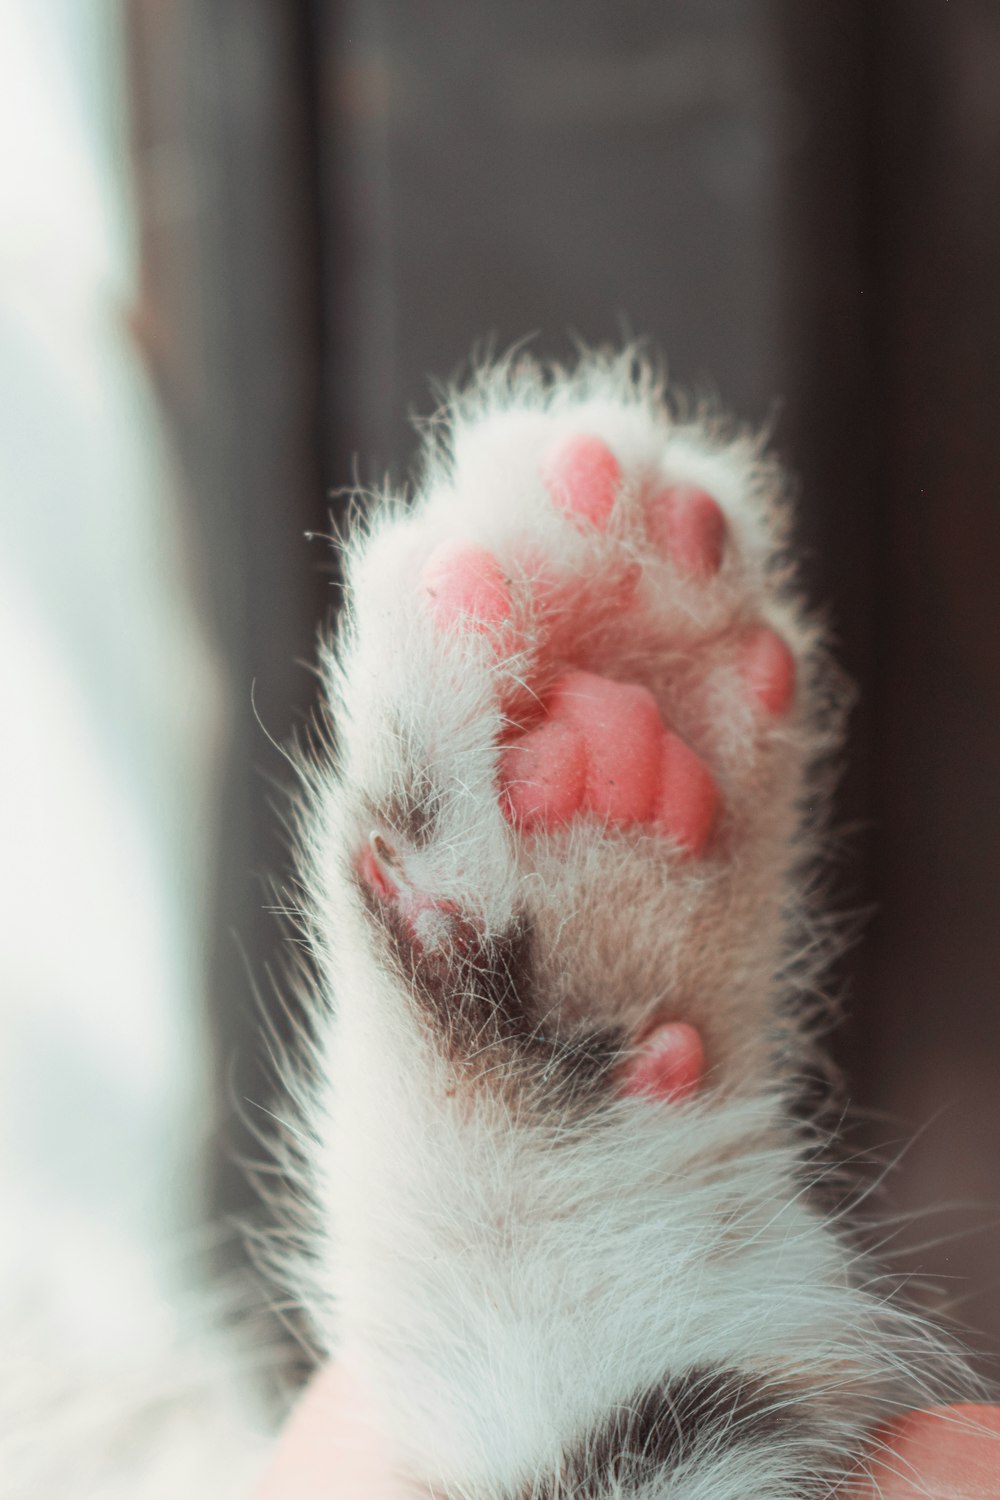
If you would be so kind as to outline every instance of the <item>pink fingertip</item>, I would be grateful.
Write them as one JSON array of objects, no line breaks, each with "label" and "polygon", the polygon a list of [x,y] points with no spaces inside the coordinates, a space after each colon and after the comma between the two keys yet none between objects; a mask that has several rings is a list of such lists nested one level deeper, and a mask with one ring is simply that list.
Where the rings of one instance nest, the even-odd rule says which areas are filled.
[{"label": "pink fingertip", "polygon": [[705,1070],[704,1048],[699,1031],[687,1022],[672,1022],[658,1026],[640,1042],[637,1056],[630,1060],[624,1071],[624,1092],[628,1095],[637,1095],[676,1102],[688,1097],[699,1089]]},{"label": "pink fingertip", "polygon": [[422,570],[421,581],[435,619],[443,628],[461,624],[479,630],[495,630],[505,625],[511,617],[512,603],[509,583],[496,557],[486,548],[466,540],[452,539],[440,544],[431,554]]},{"label": "pink fingertip", "polygon": [[646,687],[616,681],[578,670],[566,673],[556,684],[549,701],[549,712],[556,718],[573,725],[585,739],[587,755],[586,809],[618,825],[628,825],[648,819],[659,784],[662,725],[655,699]]},{"label": "pink fingertip", "polygon": [[548,454],[542,466],[542,476],[553,502],[566,513],[581,518],[599,528],[606,526],[621,483],[621,467],[608,446],[594,435],[580,434],[566,437],[555,444]]},{"label": "pink fingertip", "polygon": [[1000,1407],[965,1403],[906,1412],[874,1435],[871,1495],[884,1500],[993,1500],[1000,1494]]},{"label": "pink fingertip", "polygon": [[726,533],[726,522],[722,511],[715,499],[703,489],[689,484],[676,484],[666,488],[653,497],[647,512],[650,536],[654,543],[671,558],[678,569],[692,577],[706,579],[717,573],[721,565]]},{"label": "pink fingertip", "polygon": [[540,826],[549,828],[568,821],[580,810],[587,777],[587,753],[583,735],[573,725],[550,718],[507,747],[502,753],[500,773],[505,792],[506,811],[515,823],[527,829]]},{"label": "pink fingertip", "polygon": [[674,840],[688,856],[700,854],[709,842],[717,818],[720,802],[718,785],[705,764],[689,745],[670,730],[664,730],[661,743],[660,782],[653,815],[659,831]]},{"label": "pink fingertip", "polygon": [[777,717],[787,712],[794,696],[796,672],[795,660],[786,642],[768,627],[761,627],[745,638],[741,648],[740,665],[743,678],[756,700],[767,713]]}]

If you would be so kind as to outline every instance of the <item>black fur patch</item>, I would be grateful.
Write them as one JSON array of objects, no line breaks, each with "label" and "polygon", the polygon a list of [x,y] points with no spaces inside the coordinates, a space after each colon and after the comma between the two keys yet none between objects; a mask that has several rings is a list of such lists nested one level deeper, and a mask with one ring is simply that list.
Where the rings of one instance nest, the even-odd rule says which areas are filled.
[{"label": "black fur patch", "polygon": [[815,1469],[806,1460],[808,1412],[780,1382],[771,1382],[738,1369],[697,1367],[616,1407],[565,1455],[560,1471],[522,1491],[516,1500],[601,1500],[611,1494],[630,1494],[656,1479],[666,1479],[682,1465],[719,1455],[735,1447],[758,1446],[800,1434],[803,1439],[803,1474],[815,1478]]}]

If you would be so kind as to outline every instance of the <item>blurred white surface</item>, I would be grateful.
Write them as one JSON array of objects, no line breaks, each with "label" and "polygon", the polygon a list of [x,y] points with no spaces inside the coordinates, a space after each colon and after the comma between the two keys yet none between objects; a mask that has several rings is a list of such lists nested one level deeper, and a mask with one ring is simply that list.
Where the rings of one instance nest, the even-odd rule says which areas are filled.
[{"label": "blurred white surface", "polygon": [[8,1293],[27,1273],[54,1288],[96,1337],[115,1339],[115,1322],[84,1269],[93,1260],[119,1292],[175,1261],[177,1235],[199,1212],[195,1163],[208,1123],[202,985],[204,882],[213,835],[212,792],[223,732],[223,687],[189,597],[174,483],[150,391],[125,318],[134,290],[135,239],[130,206],[120,6],[112,0],[0,0],[0,402],[0,684],[5,721],[0,743],[0,1026],[0,1176],[8,1226],[3,1251]]}]

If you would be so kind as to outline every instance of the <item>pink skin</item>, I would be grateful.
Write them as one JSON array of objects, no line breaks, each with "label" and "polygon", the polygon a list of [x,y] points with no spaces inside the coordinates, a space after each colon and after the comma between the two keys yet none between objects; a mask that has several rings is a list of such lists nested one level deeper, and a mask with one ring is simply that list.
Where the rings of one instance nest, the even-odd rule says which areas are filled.
[{"label": "pink skin", "polygon": [[715,781],[696,753],[662,723],[654,698],[646,688],[572,670],[558,679],[545,705],[547,719],[503,750],[501,773],[511,819],[525,830],[555,827],[582,813],[594,813],[616,827],[650,824],[688,855],[701,854],[711,837],[720,799]]},{"label": "pink skin", "polygon": [[705,764],[685,742],[669,730],[664,730],[661,745],[661,760],[659,789],[653,812],[653,822],[658,831],[672,839],[688,855],[699,855],[709,843],[721,805],[718,786]]},{"label": "pink skin", "polygon": [[775,717],[783,716],[790,708],[795,692],[795,661],[786,642],[772,630],[762,626],[747,636],[742,643],[740,655],[740,668],[745,681],[760,707],[769,715]]},{"label": "pink skin", "polygon": [[584,733],[570,724],[551,718],[504,749],[502,760],[502,777],[505,787],[508,816],[522,827],[551,827],[570,821],[579,811],[584,801],[588,771],[587,745]]},{"label": "pink skin", "polygon": [[[886,1449],[874,1466],[875,1493],[887,1500],[996,1500],[1000,1495],[1000,1406],[958,1405],[910,1413],[894,1422],[879,1435]],[[869,1500],[869,1491],[865,1487],[858,1500]]]},{"label": "pink skin", "polygon": [[704,490],[690,484],[677,484],[666,487],[653,496],[647,507],[647,526],[651,539],[663,553],[671,558],[678,570],[692,578],[707,580],[720,570],[726,534],[726,523],[718,503]]},{"label": "pink skin", "polygon": [[510,650],[516,643],[509,637],[512,612],[512,601],[509,581],[495,556],[487,548],[457,538],[440,543],[427,560],[421,573],[421,584],[429,600],[433,617],[442,628],[459,627],[493,635]]},{"label": "pink skin", "polygon": [[704,1076],[704,1048],[700,1034],[696,1028],[685,1022],[671,1022],[656,1026],[638,1045],[638,1051],[624,1067],[621,1086],[626,1094],[677,1102],[696,1092]]},{"label": "pink skin", "polygon": [[362,879],[371,891],[382,901],[393,900],[398,894],[398,885],[390,874],[392,855],[388,846],[379,834],[372,834],[368,845],[361,853],[358,859],[358,868]]},{"label": "pink skin", "polygon": [[609,447],[595,435],[575,434],[560,440],[550,450],[542,466],[542,476],[554,504],[570,516],[601,529],[607,526],[621,482],[621,467]]},{"label": "pink skin", "polygon": [[[429,1500],[426,1486],[409,1485],[393,1473],[390,1444],[380,1433],[372,1401],[362,1382],[344,1366],[332,1365],[318,1372],[282,1432],[253,1500],[418,1500]],[[957,1406],[907,1414],[880,1433],[882,1451],[874,1469],[874,1484],[858,1483],[849,1494],[853,1500],[1000,1500],[1000,1407]]]},{"label": "pink skin", "polygon": [[388,1447],[378,1430],[373,1405],[363,1384],[344,1366],[332,1365],[321,1371],[311,1383],[285,1427],[253,1500],[399,1500],[427,1492],[406,1486],[394,1475]]},{"label": "pink skin", "polygon": [[648,821],[658,788],[660,768],[660,743],[664,731],[655,700],[649,690],[639,685],[618,682],[582,671],[569,671],[558,680],[548,700],[547,710],[552,719],[572,726],[583,736],[586,746],[587,774],[581,806],[618,826]]}]

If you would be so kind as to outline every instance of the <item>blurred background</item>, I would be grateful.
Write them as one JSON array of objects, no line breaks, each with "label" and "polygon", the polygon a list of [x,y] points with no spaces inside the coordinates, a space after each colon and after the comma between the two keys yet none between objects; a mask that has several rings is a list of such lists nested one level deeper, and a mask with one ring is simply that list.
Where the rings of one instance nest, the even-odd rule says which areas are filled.
[{"label": "blurred background", "polygon": [[[24,1223],[51,1221],[67,1300],[80,1302],[78,1249],[85,1241],[116,1274],[169,1286],[184,1233],[255,1209],[242,1166],[274,1091],[260,1032],[289,943],[272,909],[290,898],[281,814],[291,777],[281,752],[314,707],[314,633],[337,603],[332,553],[323,541],[351,483],[405,477],[413,443],[407,417],[433,405],[426,377],[451,377],[485,338],[499,351],[528,334],[537,355],[569,355],[573,343],[646,335],[666,353],[672,379],[772,428],[775,446],[801,481],[800,538],[810,594],[827,608],[840,657],[860,688],[839,804],[835,904],[868,920],[832,981],[846,1012],[835,1042],[864,1145],[899,1163],[883,1189],[886,1210],[912,1216],[890,1246],[900,1266],[927,1277],[985,1355],[1000,1352],[1000,356],[1000,6],[976,0],[385,0],[0,0],[0,666],[8,715],[0,749],[0,823],[5,851],[0,939],[0,1155]],[[242,1240],[223,1231],[206,1262],[238,1267]]]}]

